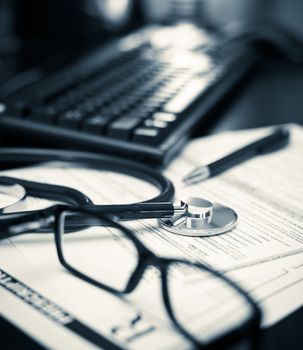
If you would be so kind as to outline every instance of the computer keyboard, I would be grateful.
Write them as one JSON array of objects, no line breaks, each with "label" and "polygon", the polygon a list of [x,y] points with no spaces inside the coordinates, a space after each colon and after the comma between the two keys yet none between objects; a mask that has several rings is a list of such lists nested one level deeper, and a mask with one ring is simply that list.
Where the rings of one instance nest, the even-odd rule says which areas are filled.
[{"label": "computer keyboard", "polygon": [[15,134],[21,134],[65,147],[71,147],[118,155],[162,166],[169,162],[183,146],[194,128],[236,83],[255,64],[256,56],[248,47],[238,45],[222,48],[222,39],[190,24],[182,24],[173,26],[147,26],[91,53],[65,68],[35,83],[21,89],[0,101],[0,122],[1,128]]}]

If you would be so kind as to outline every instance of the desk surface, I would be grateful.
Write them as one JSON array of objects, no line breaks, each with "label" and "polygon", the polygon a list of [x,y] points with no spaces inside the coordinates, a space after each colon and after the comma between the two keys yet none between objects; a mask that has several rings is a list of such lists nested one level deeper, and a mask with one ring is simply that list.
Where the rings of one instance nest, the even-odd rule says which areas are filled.
[{"label": "desk surface", "polygon": [[[303,65],[296,65],[278,58],[268,57],[259,64],[255,71],[239,88],[216,112],[220,114],[219,119],[207,126],[207,128],[200,130],[200,134],[215,133],[222,131],[259,127],[269,125],[285,123],[298,123],[303,124]],[[286,347],[293,349],[301,349],[303,345],[303,335],[299,328],[303,322],[303,311],[302,308],[295,313],[275,326],[265,332],[263,336],[263,349],[283,349]],[[3,344],[10,344],[10,349],[22,349],[26,348],[35,349],[40,349],[40,347],[27,337],[19,332],[12,326],[0,318],[0,333]],[[15,339],[13,345],[11,339]]]}]

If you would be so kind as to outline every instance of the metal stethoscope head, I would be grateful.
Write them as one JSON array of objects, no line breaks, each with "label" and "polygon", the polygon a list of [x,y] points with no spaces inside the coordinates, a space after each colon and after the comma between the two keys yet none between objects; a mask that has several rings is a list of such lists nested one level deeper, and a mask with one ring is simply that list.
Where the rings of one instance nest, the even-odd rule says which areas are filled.
[{"label": "metal stethoscope head", "polygon": [[175,211],[174,215],[170,218],[162,218],[158,220],[161,227],[170,232],[181,235],[188,236],[203,237],[217,235],[229,231],[236,225],[238,218],[237,212],[230,208],[201,198],[193,197],[188,197],[180,201],[180,205],[174,205]]}]

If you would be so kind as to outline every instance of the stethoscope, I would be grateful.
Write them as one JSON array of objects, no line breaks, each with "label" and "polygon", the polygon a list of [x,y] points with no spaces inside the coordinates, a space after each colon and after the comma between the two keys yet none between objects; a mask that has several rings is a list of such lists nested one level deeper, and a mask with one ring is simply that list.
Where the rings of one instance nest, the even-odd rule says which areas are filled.
[{"label": "stethoscope", "polygon": [[18,163],[27,164],[56,161],[72,163],[100,170],[107,170],[133,176],[156,186],[159,191],[158,195],[145,201],[130,204],[96,205],[83,193],[73,188],[24,180],[5,176],[0,177],[0,194],[7,197],[6,205],[0,206],[0,215],[22,212],[25,208],[26,198],[30,196],[63,202],[67,204],[83,207],[93,212],[111,215],[120,220],[129,220],[153,218],[158,220],[160,226],[168,232],[186,236],[203,237],[221,234],[234,228],[238,219],[237,213],[231,208],[200,198],[190,196],[176,203],[172,202],[175,192],[172,182],[156,169],[130,160],[122,159],[118,157],[78,151],[22,148],[1,148],[0,153],[0,162]]}]

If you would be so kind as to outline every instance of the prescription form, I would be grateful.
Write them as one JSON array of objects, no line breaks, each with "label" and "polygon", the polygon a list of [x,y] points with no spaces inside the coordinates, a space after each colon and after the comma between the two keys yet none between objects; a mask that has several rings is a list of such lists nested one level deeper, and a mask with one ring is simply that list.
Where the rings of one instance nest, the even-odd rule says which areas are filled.
[{"label": "prescription form", "polygon": [[[187,187],[183,185],[181,179],[196,166],[208,163],[268,133],[271,129],[229,132],[192,141],[166,171],[166,175],[173,181],[177,190],[177,197],[188,195],[203,197],[215,202],[220,202],[235,209],[239,215],[238,226],[227,234],[204,238],[192,238],[173,235],[159,228],[156,220],[143,220],[127,224],[151,250],[162,256],[179,257],[199,261],[225,272],[249,291],[263,309],[262,327],[269,327],[303,305],[303,156],[303,128],[291,124],[291,140],[289,146],[275,153],[256,157],[206,182]],[[158,286],[150,285],[147,278],[140,290],[132,296],[121,299],[83,282],[64,270],[57,259],[53,236],[30,234],[0,241],[0,313],[47,348],[60,349],[82,349],[107,348],[106,338],[125,349],[187,349],[189,345],[174,329],[165,313]],[[157,190],[150,185],[127,176],[63,165],[58,162],[5,172],[5,174],[36,181],[60,184],[76,188],[84,192],[96,203],[125,203],[143,200],[156,194]],[[224,303],[219,303],[218,293],[204,295],[208,310],[201,331],[206,340],[216,336],[228,327],[229,319],[215,321],[227,311]],[[28,198],[28,209],[41,208],[50,205],[48,201]],[[78,327],[67,327],[72,318],[78,321]],[[100,334],[100,343],[91,341]],[[18,295],[18,286],[23,292],[23,298]],[[220,290],[220,296],[224,299],[224,291]],[[28,294],[37,298],[24,298]]]}]

